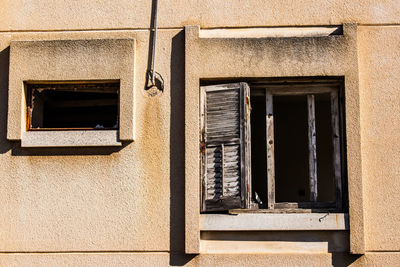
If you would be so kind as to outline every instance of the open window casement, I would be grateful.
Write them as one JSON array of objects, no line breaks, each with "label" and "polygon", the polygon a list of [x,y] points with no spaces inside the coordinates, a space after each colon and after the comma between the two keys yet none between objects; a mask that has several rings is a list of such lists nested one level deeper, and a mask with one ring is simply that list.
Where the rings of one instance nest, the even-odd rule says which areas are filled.
[{"label": "open window casement", "polygon": [[250,119],[250,105],[249,86],[245,83],[235,83],[229,84],[201,87],[201,154],[202,200],[201,211],[218,211],[239,208],[246,208],[250,202]]}]

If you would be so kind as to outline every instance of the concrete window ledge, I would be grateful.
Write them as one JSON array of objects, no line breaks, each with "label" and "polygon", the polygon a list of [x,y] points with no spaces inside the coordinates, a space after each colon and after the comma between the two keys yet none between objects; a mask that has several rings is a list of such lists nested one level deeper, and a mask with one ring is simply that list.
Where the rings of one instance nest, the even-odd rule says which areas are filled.
[{"label": "concrete window ledge", "polygon": [[202,214],[200,217],[200,230],[203,231],[278,231],[295,230],[299,231],[304,230],[349,230],[348,213],[302,213],[280,214],[272,214],[268,213],[252,214],[245,213],[236,215],[224,214]]},{"label": "concrete window ledge", "polygon": [[118,134],[118,130],[80,130],[76,131],[37,131],[23,132],[21,142],[21,147],[66,147],[109,146],[121,146],[122,144],[119,140]]}]

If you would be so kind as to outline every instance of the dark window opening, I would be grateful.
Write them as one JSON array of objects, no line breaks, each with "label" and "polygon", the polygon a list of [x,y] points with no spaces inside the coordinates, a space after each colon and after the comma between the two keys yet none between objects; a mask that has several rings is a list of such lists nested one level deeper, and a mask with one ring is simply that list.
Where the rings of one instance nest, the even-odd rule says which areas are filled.
[{"label": "dark window opening", "polygon": [[[251,87],[251,172],[252,200],[259,209],[274,209],[318,208],[341,209],[342,193],[337,191],[341,185],[337,185],[339,177],[335,177],[334,157],[340,157],[340,146],[334,151],[334,137],[332,105],[336,105],[336,112],[339,107],[337,100],[332,100],[334,95],[338,94],[338,87],[333,86],[327,91],[326,87],[318,91],[318,86],[311,90],[305,89],[296,90],[296,85],[288,90],[285,84],[281,89],[274,87],[270,91],[267,87],[260,89]],[[310,153],[313,149],[309,139],[310,123],[315,126],[315,135],[316,173],[315,177],[310,177]],[[272,141],[267,140],[267,126],[266,121],[268,107],[266,93],[271,91],[272,99],[271,107],[273,119],[273,130]],[[273,172],[268,171],[268,155],[267,142],[273,142]],[[315,118],[314,122],[310,122],[309,97],[313,96],[313,102]],[[316,182],[317,197],[313,201],[310,182],[314,178]],[[268,184],[268,175],[273,175],[274,184]],[[273,205],[269,205],[271,193],[273,193]],[[336,113],[337,118],[341,115]],[[341,169],[340,165],[335,167]]]},{"label": "dark window opening", "polygon": [[335,182],[333,162],[333,148],[331,114],[330,98],[329,94],[316,94],[315,97],[316,130],[317,134],[316,139],[317,166],[318,188],[319,193],[318,196],[318,201],[323,202],[335,202]]},{"label": "dark window opening", "polygon": [[118,129],[119,99],[119,81],[115,81],[99,82],[95,82],[35,83],[27,83],[27,102],[28,130],[68,130],[83,129],[87,130]]},{"label": "dark window opening", "polygon": [[309,186],[308,157],[308,138],[307,131],[308,127],[307,110],[307,98],[304,94],[297,96],[273,96],[274,120],[275,158],[275,178],[276,202],[307,202],[310,198]]},{"label": "dark window opening", "polygon": [[259,197],[258,204],[260,208],[267,208],[267,182],[266,149],[264,144],[266,144],[266,110],[265,95],[263,91],[258,92],[258,94],[252,94],[255,92],[251,90],[251,171],[252,193],[252,198],[255,200]]},{"label": "dark window opening", "polygon": [[[317,78],[249,79],[245,82],[221,81],[202,81],[201,94],[201,146],[202,212],[211,212],[229,210],[236,212],[248,212],[253,209],[260,212],[343,212],[347,210],[347,191],[346,176],[343,78]],[[207,147],[220,146],[222,151],[218,160],[209,160]],[[241,154],[234,154],[224,149],[233,144],[239,144]],[[232,161],[241,169],[235,173],[235,177],[225,170],[231,166]],[[240,92],[241,98],[232,98],[231,93]],[[228,133],[236,138],[222,139]],[[235,193],[235,200],[231,196],[231,192]],[[213,202],[208,203],[211,194]],[[211,138],[221,138],[216,141]],[[215,103],[216,98],[221,102]]]}]

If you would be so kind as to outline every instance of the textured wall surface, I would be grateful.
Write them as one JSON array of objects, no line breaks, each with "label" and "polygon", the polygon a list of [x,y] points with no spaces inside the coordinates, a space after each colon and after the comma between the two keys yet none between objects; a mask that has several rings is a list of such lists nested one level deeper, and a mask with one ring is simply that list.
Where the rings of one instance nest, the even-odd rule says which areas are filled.
[{"label": "textured wall surface", "polygon": [[[171,212],[179,212],[178,208],[183,208],[174,198],[170,198],[170,185],[177,198],[185,197],[179,191],[183,184],[182,167],[177,166],[182,159],[182,133],[183,121],[179,121],[180,115],[178,109],[183,109],[184,103],[174,104],[173,119],[171,119],[170,101],[178,102],[183,88],[183,75],[170,77],[170,68],[174,67],[174,75],[182,73],[183,55],[176,55],[171,66],[171,45],[178,37],[182,39],[176,46],[183,46],[183,40],[178,30],[172,30],[159,33],[159,58],[158,71],[163,74],[167,86],[163,96],[150,98],[144,90],[144,82],[147,65],[148,32],[141,31],[134,34],[137,39],[137,88],[136,97],[137,111],[135,115],[137,119],[136,141],[125,143],[122,148],[63,148],[22,149],[19,142],[9,142],[5,139],[7,120],[7,102],[9,43],[2,47],[1,58],[1,134],[0,203],[0,251],[85,251],[158,250],[165,251],[169,249],[170,225],[170,204],[179,206]],[[101,33],[56,33],[2,34],[1,39],[35,39],[97,38],[113,37],[113,32]],[[175,96],[174,100],[170,99],[171,93]],[[179,234],[173,234],[174,238],[179,238]]]},{"label": "textured wall surface", "polygon": [[362,29],[360,33],[360,76],[362,83],[362,107],[363,169],[365,184],[366,234],[367,244],[367,250],[378,251],[400,251],[400,213],[397,209],[400,205],[400,196],[398,192],[400,188],[400,113],[400,83],[399,79],[400,69],[400,25],[391,27],[367,27]]},{"label": "textured wall surface", "polygon": [[[145,89],[145,75],[149,65],[151,13],[154,1],[144,0],[91,1],[37,0],[32,1],[0,0],[0,266],[264,266],[400,266],[400,195],[400,77],[400,5],[398,0],[368,1],[327,0],[321,1],[234,0],[176,1],[159,0],[159,31],[157,49],[157,71],[163,75],[165,88],[163,93],[151,97]],[[198,25],[202,28],[338,25],[348,22],[358,23],[358,60],[360,97],[362,182],[365,250],[365,255],[351,255],[347,253],[251,254],[215,254],[185,255],[185,35],[183,27],[187,25]],[[14,40],[116,39],[136,38],[135,127],[135,142],[125,142],[121,148],[48,148],[22,149],[19,141],[7,141],[7,128],[10,44]],[[296,74],[292,68],[287,70],[290,75]],[[304,69],[295,67],[300,73]]]},{"label": "textured wall surface", "polygon": [[[254,0],[250,1],[238,0],[225,1],[215,0],[198,1],[194,0],[185,0],[167,1],[159,1],[159,27],[181,27],[185,25],[199,25],[203,27],[273,26],[296,25],[330,25],[341,24],[345,22],[356,22],[362,24],[391,24],[398,23],[400,15],[398,0],[386,0],[380,1],[372,0],[360,1],[333,0],[315,1],[310,0],[300,1]],[[37,0],[27,3],[21,0],[1,0],[1,4],[4,8],[3,15],[0,20],[0,30],[53,30],[86,29],[148,28],[150,23],[152,1],[121,0],[110,2],[106,0],[98,0],[94,1],[88,0]]]}]

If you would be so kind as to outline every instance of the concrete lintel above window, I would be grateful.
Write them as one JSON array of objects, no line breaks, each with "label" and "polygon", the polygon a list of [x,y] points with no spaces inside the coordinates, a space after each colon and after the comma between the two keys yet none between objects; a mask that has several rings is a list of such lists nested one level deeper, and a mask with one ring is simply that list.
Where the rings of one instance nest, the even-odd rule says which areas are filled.
[{"label": "concrete lintel above window", "polygon": [[21,147],[72,147],[95,146],[121,146],[122,144],[119,140],[117,130],[79,130],[75,131],[38,131],[24,132],[22,136],[21,143]]},{"label": "concrete lintel above window", "polygon": [[266,213],[254,214],[244,213],[242,214],[202,214],[200,217],[200,230],[203,231],[280,231],[295,230],[299,231],[304,230],[349,230],[348,213],[305,213],[275,214]]}]

